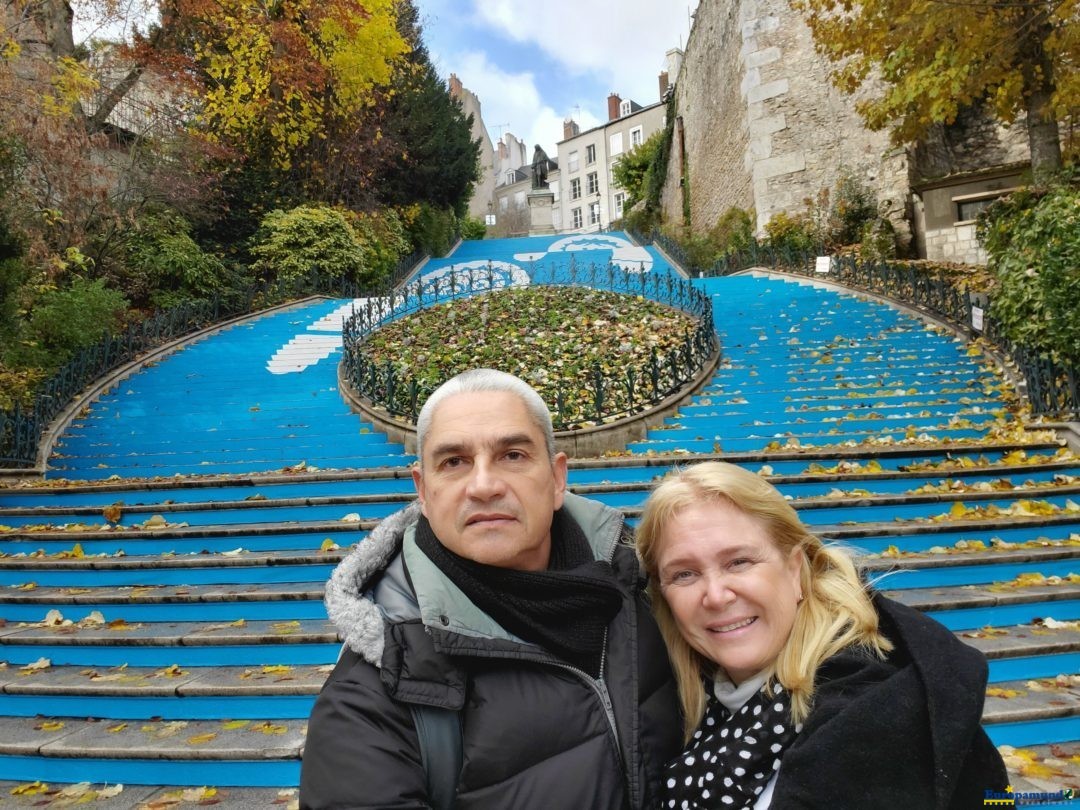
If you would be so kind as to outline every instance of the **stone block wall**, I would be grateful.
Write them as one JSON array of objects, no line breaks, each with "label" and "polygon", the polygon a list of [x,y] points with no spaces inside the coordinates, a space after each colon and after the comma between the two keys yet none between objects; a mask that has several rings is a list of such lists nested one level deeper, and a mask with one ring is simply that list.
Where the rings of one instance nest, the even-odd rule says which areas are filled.
[{"label": "stone block wall", "polygon": [[927,231],[925,237],[926,258],[931,260],[984,265],[987,261],[987,254],[976,238],[974,222],[969,224],[959,224],[955,226]]},{"label": "stone block wall", "polygon": [[[679,113],[683,119],[693,229],[704,232],[730,205],[755,209],[759,234],[768,220],[779,211],[794,213],[804,210],[805,200],[833,187],[843,172],[854,174],[886,201],[902,235],[907,235],[909,173],[906,150],[891,148],[886,134],[868,132],[855,111],[854,99],[842,95],[828,82],[829,63],[816,53],[808,27],[785,0],[701,0],[676,88]],[[678,194],[679,148],[677,131],[664,199],[665,218],[676,222],[681,215],[681,199]]]}]

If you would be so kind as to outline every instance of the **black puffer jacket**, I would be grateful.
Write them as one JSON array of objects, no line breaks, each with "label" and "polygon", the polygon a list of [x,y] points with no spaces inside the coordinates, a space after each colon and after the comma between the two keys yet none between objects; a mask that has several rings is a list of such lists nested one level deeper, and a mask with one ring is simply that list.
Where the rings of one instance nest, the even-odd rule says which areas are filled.
[{"label": "black puffer jacket", "polygon": [[419,511],[415,505],[386,519],[336,570],[327,588],[327,606],[348,647],[315,703],[303,759],[300,798],[301,808],[363,808],[398,809],[427,808],[426,777],[409,703],[418,703],[460,711],[464,756],[455,806],[461,810],[637,809],[655,806],[661,766],[679,750],[681,724],[676,692],[662,641],[644,600],[637,562],[620,513],[568,493],[564,507],[584,531],[597,559],[610,560],[623,596],[623,608],[608,628],[602,680],[597,681],[506,632],[468,600],[417,547],[413,536]]}]

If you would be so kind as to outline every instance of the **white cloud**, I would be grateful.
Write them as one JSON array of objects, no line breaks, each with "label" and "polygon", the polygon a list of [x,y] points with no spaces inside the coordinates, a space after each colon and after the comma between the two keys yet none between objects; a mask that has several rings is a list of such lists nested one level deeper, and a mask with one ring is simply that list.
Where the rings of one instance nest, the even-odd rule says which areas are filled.
[{"label": "white cloud", "polygon": [[607,80],[611,91],[646,105],[658,100],[657,76],[664,67],[666,51],[684,44],[690,27],[688,16],[696,7],[698,0],[605,0],[601,2],[583,2],[579,0],[549,0],[525,3],[520,0],[473,0],[475,18],[514,41],[534,44],[568,71],[576,75],[592,74]]},{"label": "white cloud", "polygon": [[[557,153],[555,144],[562,139],[564,115],[543,102],[533,72],[509,73],[491,63],[487,54],[477,51],[470,51],[453,56],[453,69],[466,87],[477,95],[481,103],[483,116],[494,144],[501,133],[508,130],[525,142],[530,160],[533,145],[539,143],[553,159]],[[583,130],[598,125],[599,121],[588,112],[583,111],[576,117]],[[450,60],[441,54],[437,61],[441,66]]]}]

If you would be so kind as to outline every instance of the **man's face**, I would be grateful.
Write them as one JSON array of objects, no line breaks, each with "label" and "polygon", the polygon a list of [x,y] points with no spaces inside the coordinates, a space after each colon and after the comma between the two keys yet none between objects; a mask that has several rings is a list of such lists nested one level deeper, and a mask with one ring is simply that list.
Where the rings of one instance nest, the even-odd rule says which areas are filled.
[{"label": "man's face", "polygon": [[567,476],[567,460],[562,452],[549,461],[542,431],[533,423],[522,400],[510,392],[459,393],[444,400],[434,412],[425,440],[420,469],[413,469],[413,477],[423,512],[438,539],[447,548],[461,556],[480,563],[518,570],[542,570],[547,567],[550,553],[550,530],[554,511],[562,506]]}]

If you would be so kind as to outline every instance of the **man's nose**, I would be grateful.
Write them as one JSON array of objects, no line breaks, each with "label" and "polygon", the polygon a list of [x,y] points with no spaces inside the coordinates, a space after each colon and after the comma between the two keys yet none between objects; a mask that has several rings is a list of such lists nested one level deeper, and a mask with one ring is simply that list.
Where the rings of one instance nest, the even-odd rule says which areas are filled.
[{"label": "man's nose", "polygon": [[491,461],[480,459],[475,462],[469,484],[469,495],[478,500],[488,500],[501,495],[504,490],[504,483],[496,467]]}]

